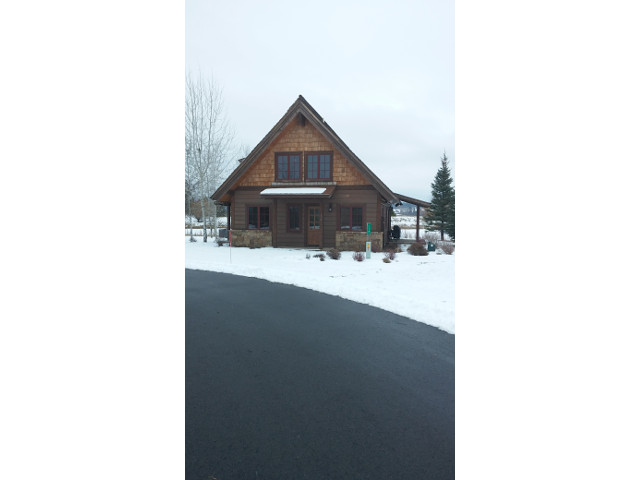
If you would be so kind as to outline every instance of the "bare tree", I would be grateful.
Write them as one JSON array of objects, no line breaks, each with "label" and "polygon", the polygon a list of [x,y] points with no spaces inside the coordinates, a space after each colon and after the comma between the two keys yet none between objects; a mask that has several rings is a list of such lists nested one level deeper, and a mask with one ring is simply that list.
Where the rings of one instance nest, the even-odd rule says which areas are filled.
[{"label": "bare tree", "polygon": [[[210,201],[210,196],[220,184],[231,165],[232,159],[231,150],[235,135],[228,122],[224,109],[222,91],[212,79],[204,79],[201,75],[195,79],[187,73],[185,84],[185,172],[189,184],[194,186],[200,201],[204,223],[203,228],[203,241],[207,242],[207,218],[205,210]],[[214,234],[217,238],[217,218],[214,218],[213,224]]]}]

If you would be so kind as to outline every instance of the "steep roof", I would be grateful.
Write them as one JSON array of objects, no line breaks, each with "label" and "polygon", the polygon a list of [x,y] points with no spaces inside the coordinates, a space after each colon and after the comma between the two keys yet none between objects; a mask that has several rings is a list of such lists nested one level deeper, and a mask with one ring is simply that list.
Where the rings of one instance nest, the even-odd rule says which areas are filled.
[{"label": "steep roof", "polygon": [[211,197],[214,200],[219,200],[228,193],[276,138],[286,127],[289,123],[297,118],[301,121],[308,121],[338,150],[352,163],[377,190],[385,200],[395,205],[400,203],[399,197],[389,189],[349,148],[306,100],[301,94],[271,130],[221,185]]}]

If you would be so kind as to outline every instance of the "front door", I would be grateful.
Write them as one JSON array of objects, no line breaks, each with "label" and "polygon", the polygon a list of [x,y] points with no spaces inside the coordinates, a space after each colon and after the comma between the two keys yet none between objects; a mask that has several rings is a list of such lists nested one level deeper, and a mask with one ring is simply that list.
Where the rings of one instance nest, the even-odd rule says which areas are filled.
[{"label": "front door", "polygon": [[321,210],[319,206],[308,206],[307,209],[307,246],[320,246],[321,242],[321,237],[322,233],[321,226]]}]

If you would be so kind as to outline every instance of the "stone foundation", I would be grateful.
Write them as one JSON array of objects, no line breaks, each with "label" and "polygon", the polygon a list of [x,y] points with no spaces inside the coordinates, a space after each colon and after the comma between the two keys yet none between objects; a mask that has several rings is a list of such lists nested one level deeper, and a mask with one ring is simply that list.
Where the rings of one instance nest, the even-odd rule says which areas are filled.
[{"label": "stone foundation", "polygon": [[253,248],[268,247],[272,246],[272,232],[267,230],[230,230],[229,235],[230,245],[236,247],[248,247]]},{"label": "stone foundation", "polygon": [[[367,236],[366,232],[344,232],[340,231],[336,233],[336,248],[340,250],[349,251],[366,251]],[[383,241],[383,232],[372,232],[369,239],[371,242],[372,251],[382,251]]]}]

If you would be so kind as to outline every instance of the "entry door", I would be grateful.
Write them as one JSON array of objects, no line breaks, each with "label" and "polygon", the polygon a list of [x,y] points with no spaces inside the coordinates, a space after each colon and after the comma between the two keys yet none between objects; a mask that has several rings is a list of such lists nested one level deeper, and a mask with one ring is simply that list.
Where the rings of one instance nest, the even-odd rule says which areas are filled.
[{"label": "entry door", "polygon": [[322,233],[321,226],[321,210],[319,206],[308,206],[307,209],[307,246],[320,246]]}]

